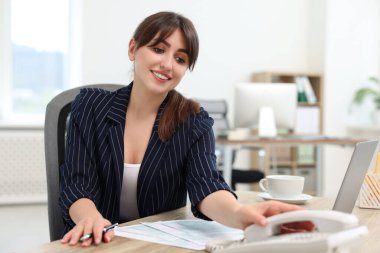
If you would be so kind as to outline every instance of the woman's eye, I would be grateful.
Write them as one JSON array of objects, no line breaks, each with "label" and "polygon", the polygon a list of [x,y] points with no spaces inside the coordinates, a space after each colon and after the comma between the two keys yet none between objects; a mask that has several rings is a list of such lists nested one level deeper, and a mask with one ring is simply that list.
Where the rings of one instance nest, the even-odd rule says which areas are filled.
[{"label": "woman's eye", "polygon": [[164,52],[164,50],[160,48],[153,48],[153,50],[154,52],[159,54]]},{"label": "woman's eye", "polygon": [[182,58],[180,57],[176,57],[176,61],[180,64],[183,64],[187,62]]}]

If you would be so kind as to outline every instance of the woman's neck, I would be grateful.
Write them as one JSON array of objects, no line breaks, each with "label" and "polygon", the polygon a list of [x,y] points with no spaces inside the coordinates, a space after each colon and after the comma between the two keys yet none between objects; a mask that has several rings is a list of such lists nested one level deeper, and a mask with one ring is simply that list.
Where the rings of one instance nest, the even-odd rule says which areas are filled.
[{"label": "woman's neck", "polygon": [[161,95],[162,94],[157,94],[150,92],[142,85],[134,82],[129,103],[128,108],[129,113],[133,113],[135,116],[144,117],[148,115],[157,114],[157,112],[164,99],[165,99],[167,94]]}]

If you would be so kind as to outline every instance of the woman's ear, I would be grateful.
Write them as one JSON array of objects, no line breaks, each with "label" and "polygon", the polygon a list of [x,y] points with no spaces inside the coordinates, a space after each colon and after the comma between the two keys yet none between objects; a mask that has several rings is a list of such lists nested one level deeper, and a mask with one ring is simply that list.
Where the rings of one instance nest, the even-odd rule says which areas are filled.
[{"label": "woman's ear", "polygon": [[130,60],[132,61],[136,60],[135,59],[136,43],[134,39],[132,38],[129,43],[128,54]]}]

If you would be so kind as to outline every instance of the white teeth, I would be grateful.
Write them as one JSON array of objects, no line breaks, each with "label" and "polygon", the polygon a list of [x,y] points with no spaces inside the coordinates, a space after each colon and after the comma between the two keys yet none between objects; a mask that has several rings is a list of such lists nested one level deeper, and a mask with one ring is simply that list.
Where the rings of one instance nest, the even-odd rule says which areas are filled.
[{"label": "white teeth", "polygon": [[154,75],[161,79],[168,80],[169,78],[159,73],[155,72],[153,72]]}]

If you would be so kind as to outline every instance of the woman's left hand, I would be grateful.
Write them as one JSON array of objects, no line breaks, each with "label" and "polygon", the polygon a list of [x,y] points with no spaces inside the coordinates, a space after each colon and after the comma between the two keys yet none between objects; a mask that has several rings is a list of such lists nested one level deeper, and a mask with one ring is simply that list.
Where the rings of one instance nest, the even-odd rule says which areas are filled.
[{"label": "woman's left hand", "polygon": [[245,229],[248,225],[256,224],[260,226],[266,226],[266,218],[274,215],[286,212],[298,210],[302,210],[305,209],[299,206],[276,201],[267,201],[265,202],[257,203],[249,205],[242,205],[235,210],[232,218],[235,225],[234,227],[237,227],[241,229]]}]

